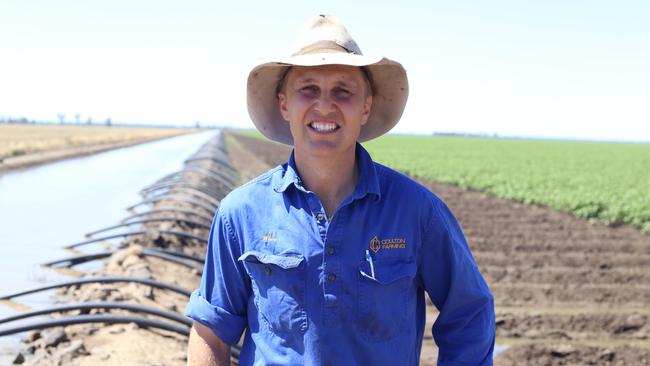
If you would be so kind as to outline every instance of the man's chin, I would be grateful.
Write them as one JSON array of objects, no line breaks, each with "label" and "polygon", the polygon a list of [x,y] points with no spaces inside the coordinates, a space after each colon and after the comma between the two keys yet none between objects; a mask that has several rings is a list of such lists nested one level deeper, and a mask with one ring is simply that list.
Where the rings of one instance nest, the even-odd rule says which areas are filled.
[{"label": "man's chin", "polygon": [[344,144],[340,141],[328,140],[324,139],[320,140],[312,140],[303,144],[297,145],[296,149],[301,151],[302,153],[313,157],[317,157],[330,158],[337,155],[344,153],[348,151],[354,151],[355,144],[348,146],[350,144]]}]

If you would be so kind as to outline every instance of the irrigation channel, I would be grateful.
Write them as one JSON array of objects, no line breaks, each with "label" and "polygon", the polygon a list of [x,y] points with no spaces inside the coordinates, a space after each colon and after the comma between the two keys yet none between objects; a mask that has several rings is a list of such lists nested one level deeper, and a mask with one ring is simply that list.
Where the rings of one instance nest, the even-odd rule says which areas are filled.
[{"label": "irrigation channel", "polygon": [[[1,302],[20,310],[0,319],[0,338],[25,336],[12,353],[0,358],[2,364],[64,365],[73,362],[80,365],[109,364],[184,364],[186,339],[192,322],[181,314],[191,291],[198,285],[202,271],[203,258],[212,217],[222,198],[239,183],[238,174],[230,165],[222,134],[217,134],[184,161],[182,169],[162,177],[140,191],[141,198],[128,208],[128,213],[118,223],[86,233],[85,239],[64,245],[70,253],[62,259],[43,261],[42,266],[74,277],[58,275],[57,280],[15,291],[7,291],[7,286],[2,287]],[[56,293],[55,301],[37,301],[41,306],[34,308],[20,305],[21,298]],[[238,355],[238,348],[234,347],[232,353],[235,362]]]}]

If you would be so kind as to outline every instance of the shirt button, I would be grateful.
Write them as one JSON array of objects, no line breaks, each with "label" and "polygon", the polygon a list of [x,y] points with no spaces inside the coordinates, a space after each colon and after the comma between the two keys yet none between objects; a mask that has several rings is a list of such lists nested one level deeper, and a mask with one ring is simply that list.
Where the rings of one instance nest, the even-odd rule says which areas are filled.
[{"label": "shirt button", "polygon": [[323,221],[325,218],[324,214],[320,213],[318,213],[316,217],[318,221]]},{"label": "shirt button", "polygon": [[265,266],[264,271],[266,275],[271,275],[272,271],[270,267],[266,267]]},{"label": "shirt button", "polygon": [[333,247],[328,247],[327,252],[330,256],[331,255],[335,253],[335,248]]},{"label": "shirt button", "polygon": [[334,274],[329,274],[327,278],[330,281],[335,281],[336,279],[336,275]]}]

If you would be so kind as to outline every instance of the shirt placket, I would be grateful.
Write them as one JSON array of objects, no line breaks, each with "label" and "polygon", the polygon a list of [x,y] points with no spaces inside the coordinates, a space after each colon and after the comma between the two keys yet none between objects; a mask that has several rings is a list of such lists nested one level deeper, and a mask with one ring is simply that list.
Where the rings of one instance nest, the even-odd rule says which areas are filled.
[{"label": "shirt placket", "polygon": [[341,262],[343,227],[346,220],[346,210],[341,207],[336,213],[330,222],[325,242],[324,241],[323,267],[324,277],[323,284],[324,298],[323,321],[325,326],[333,328],[341,325],[341,320],[340,316],[341,306],[340,300],[341,292],[341,281],[345,280],[342,275],[341,270],[342,266]]},{"label": "shirt placket", "polygon": [[320,275],[323,286],[323,324],[327,327],[334,327],[340,324],[339,317],[339,304],[341,273],[341,266],[339,252],[341,241],[341,230],[337,228],[339,223],[344,222],[345,219],[339,209],[331,221],[328,221],[322,204],[316,195],[310,193],[308,201],[312,215],[315,219],[317,228],[323,244],[323,270]]}]

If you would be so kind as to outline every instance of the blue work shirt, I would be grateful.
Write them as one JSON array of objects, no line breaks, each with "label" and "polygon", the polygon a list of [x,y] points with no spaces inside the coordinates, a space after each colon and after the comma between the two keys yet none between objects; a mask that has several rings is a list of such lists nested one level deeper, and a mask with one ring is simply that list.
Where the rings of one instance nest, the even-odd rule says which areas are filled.
[{"label": "blue work shirt", "polygon": [[495,333],[493,298],[471,254],[459,224],[445,204],[429,190],[406,176],[374,162],[362,146],[357,144],[356,151],[359,170],[359,179],[354,191],[328,220],[319,198],[303,186],[292,155],[289,161],[231,192],[221,203],[212,226],[200,289],[193,292],[185,311],[186,315],[211,329],[220,339],[229,344],[236,344],[246,329],[239,365],[418,365],[425,323],[425,290],[440,313],[431,331],[439,349],[438,365],[491,365]]}]

